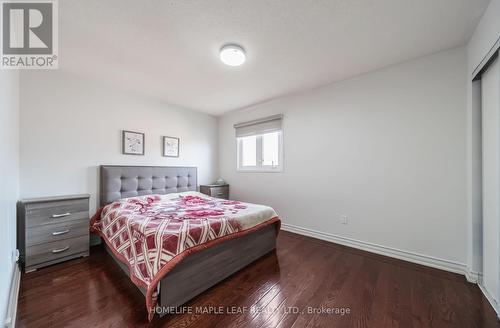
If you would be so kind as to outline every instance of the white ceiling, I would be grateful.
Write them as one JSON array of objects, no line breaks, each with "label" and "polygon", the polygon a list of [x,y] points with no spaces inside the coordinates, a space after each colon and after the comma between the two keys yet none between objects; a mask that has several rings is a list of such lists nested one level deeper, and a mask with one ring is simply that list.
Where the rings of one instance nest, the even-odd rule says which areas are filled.
[{"label": "white ceiling", "polygon": [[[109,83],[180,106],[217,115],[279,96],[337,81],[379,68],[466,43],[490,0],[172,0],[168,1],[114,0],[59,0],[60,68],[77,74]],[[241,45],[247,50],[247,63],[237,68],[225,66],[218,60],[218,51],[223,44],[235,42]]]}]

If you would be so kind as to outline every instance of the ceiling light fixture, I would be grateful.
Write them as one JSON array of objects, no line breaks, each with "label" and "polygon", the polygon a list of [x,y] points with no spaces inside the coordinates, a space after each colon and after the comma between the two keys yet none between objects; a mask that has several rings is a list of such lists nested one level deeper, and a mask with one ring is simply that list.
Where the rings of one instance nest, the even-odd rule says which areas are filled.
[{"label": "ceiling light fixture", "polygon": [[220,53],[220,60],[225,64],[229,66],[239,66],[243,64],[245,62],[246,58],[245,50],[240,46],[232,44],[230,45],[226,45],[221,48]]}]

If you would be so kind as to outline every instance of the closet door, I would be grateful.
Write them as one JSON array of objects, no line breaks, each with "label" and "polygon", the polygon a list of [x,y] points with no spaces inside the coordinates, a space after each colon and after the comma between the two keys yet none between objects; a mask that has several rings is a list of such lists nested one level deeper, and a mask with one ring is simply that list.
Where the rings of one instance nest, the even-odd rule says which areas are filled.
[{"label": "closet door", "polygon": [[499,288],[500,270],[500,186],[500,62],[498,58],[490,65],[486,72],[482,74],[481,80],[482,116],[482,122],[483,182],[483,275],[482,284],[490,296],[498,304],[500,292]]}]

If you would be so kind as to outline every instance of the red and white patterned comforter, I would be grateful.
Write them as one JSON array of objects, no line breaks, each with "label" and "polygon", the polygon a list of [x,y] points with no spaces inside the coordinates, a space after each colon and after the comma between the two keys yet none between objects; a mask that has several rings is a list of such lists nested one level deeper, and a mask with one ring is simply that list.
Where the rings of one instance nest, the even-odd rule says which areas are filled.
[{"label": "red and white patterned comforter", "polygon": [[215,198],[196,192],[186,192],[174,194],[133,197],[116,201],[99,210],[91,220],[91,230],[100,235],[117,258],[128,266],[131,280],[137,285],[146,289],[146,303],[149,313],[149,319],[152,319],[157,298],[157,286],[160,280],[178,263],[190,253],[204,249],[222,241],[227,240],[279,221],[276,212],[270,207]]}]

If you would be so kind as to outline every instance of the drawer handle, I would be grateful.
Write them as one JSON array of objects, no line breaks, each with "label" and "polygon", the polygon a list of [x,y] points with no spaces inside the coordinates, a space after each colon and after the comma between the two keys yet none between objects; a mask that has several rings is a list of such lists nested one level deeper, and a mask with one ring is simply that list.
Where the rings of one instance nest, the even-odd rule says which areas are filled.
[{"label": "drawer handle", "polygon": [[54,253],[54,254],[63,252],[69,250],[70,248],[71,247],[67,246],[66,247],[58,249],[54,249],[53,248],[52,253]]},{"label": "drawer handle", "polygon": [[223,192],[220,192],[216,195],[222,196],[220,195],[224,195],[224,193]]},{"label": "drawer handle", "polygon": [[58,218],[65,217],[71,215],[71,213],[67,212],[67,213],[58,214],[54,214],[53,213],[52,218]]},{"label": "drawer handle", "polygon": [[61,231],[53,232],[52,233],[53,236],[57,236],[65,234],[71,231],[68,229],[66,230]]}]

